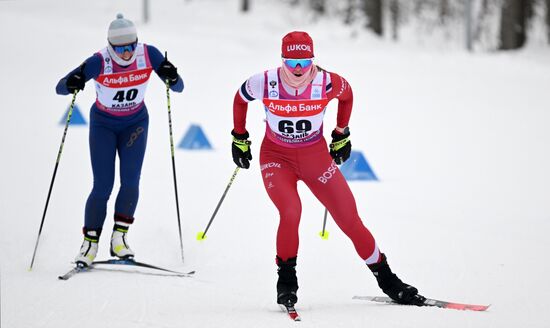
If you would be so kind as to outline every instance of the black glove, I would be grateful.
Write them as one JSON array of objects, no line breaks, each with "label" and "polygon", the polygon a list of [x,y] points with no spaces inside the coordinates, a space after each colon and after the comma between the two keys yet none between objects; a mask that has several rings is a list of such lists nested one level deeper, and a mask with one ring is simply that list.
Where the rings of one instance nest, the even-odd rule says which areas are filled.
[{"label": "black glove", "polygon": [[332,141],[330,144],[330,154],[334,160],[337,165],[344,163],[350,157],[351,151],[351,143],[349,139],[350,133],[347,127],[342,134],[334,129],[331,135],[332,137]]},{"label": "black glove", "polygon": [[76,91],[80,91],[84,89],[85,85],[85,77],[82,71],[83,70],[73,73],[67,77],[66,81],[66,85],[67,89],[71,94],[75,92]]},{"label": "black glove", "polygon": [[241,168],[247,169],[251,166],[249,161],[253,159],[252,158],[250,147],[251,141],[248,140],[249,136],[248,131],[243,134],[239,134],[233,131],[231,133],[233,136],[232,148],[232,152],[233,160],[236,165]]},{"label": "black glove", "polygon": [[160,64],[157,70],[157,73],[162,80],[164,81],[168,80],[170,86],[176,84],[178,80],[178,76],[177,69],[171,62],[166,59],[164,59]]}]

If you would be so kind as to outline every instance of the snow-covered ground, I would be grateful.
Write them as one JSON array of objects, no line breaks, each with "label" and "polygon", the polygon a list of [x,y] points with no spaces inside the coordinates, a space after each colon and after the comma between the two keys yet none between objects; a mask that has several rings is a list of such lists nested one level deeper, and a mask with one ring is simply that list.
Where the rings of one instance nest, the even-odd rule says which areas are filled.
[{"label": "snow-covered ground", "polygon": [[[363,33],[356,35],[336,21],[309,22],[301,11],[266,1],[254,1],[251,14],[238,14],[239,1],[151,1],[151,23],[141,24],[139,1],[73,1],[34,0],[30,1],[0,1],[0,84],[3,125],[0,131],[0,267],[1,327],[277,327],[294,325],[275,306],[275,234],[279,216],[263,190],[257,159],[263,128],[263,111],[258,101],[249,108],[248,128],[252,136],[254,161],[251,169],[240,171],[204,242],[195,241],[196,233],[204,229],[234,169],[229,149],[233,95],[246,77],[279,64],[281,36],[294,29],[305,29],[314,37],[318,65],[346,76],[354,88],[355,104],[351,124],[353,148],[363,151],[381,181],[376,183],[351,183],[362,217],[401,278],[417,286],[423,294],[436,298],[492,305],[485,313],[381,305],[352,300],[352,296],[381,294],[374,279],[343,234],[329,221],[330,240],[324,241],[317,235],[322,225],[323,208],[303,185],[299,185],[303,203],[299,265],[301,327],[547,327],[550,320],[548,309],[550,232],[550,50],[531,48],[521,52],[469,54],[440,47],[421,48],[390,43]],[[186,261],[181,264],[172,178],[165,93],[160,80],[150,82],[147,98],[150,115],[149,143],[142,175],[141,198],[129,239],[140,260],[178,270],[197,270],[195,278],[178,278],[104,271],[83,274],[63,283],[56,277],[67,270],[80,245],[84,204],[92,183],[85,126],[70,126],[33,271],[28,269],[63,129],[59,124],[71,98],[56,96],[54,88],[59,78],[105,44],[107,27],[118,11],[137,22],[140,40],[167,51],[187,83],[183,94],[171,94],[175,140],[178,144],[191,122],[201,125],[214,147],[214,151],[176,151],[176,158]],[[86,119],[94,94],[91,82],[76,100]],[[334,102],[326,118],[327,132],[336,123]],[[99,259],[108,257],[108,237],[101,240]],[[105,225],[107,235],[112,223],[112,204]]]}]

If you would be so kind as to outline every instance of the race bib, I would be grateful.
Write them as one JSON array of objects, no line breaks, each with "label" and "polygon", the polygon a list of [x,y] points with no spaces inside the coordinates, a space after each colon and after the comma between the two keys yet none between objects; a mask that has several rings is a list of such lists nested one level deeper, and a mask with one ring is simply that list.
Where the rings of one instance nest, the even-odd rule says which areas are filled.
[{"label": "race bib", "polygon": [[100,75],[96,80],[97,101],[108,111],[118,112],[129,111],[134,109],[143,102],[148,81],[152,72],[152,68],[147,68],[139,70],[104,75]]},{"label": "race bib", "polygon": [[291,144],[307,143],[319,139],[322,133],[322,128],[325,111],[328,101],[323,91],[326,86],[324,82],[324,72],[319,72],[311,85],[310,90],[302,95],[303,99],[281,99],[282,86],[279,86],[277,73],[276,69],[266,72],[266,91],[267,97],[263,99],[266,115],[266,120],[271,133],[272,137],[281,142]]},{"label": "race bib", "polygon": [[149,62],[145,52],[145,46],[139,43],[136,49],[136,59],[133,64],[135,69],[122,72],[114,72],[113,61],[106,47],[100,51],[103,58],[103,71],[95,80],[96,93],[97,97],[96,102],[98,108],[117,116],[128,115],[140,108],[144,101],[145,94],[149,79],[153,70]]}]

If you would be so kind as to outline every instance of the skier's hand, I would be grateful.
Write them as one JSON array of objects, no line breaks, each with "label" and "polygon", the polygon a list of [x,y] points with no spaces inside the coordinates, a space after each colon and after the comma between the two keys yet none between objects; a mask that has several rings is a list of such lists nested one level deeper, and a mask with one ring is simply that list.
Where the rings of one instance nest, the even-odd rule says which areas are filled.
[{"label": "skier's hand", "polygon": [[232,154],[234,163],[241,168],[247,169],[251,166],[249,161],[253,159],[252,158],[250,147],[251,141],[248,140],[249,136],[248,131],[243,134],[239,134],[232,130],[231,134],[233,135],[232,150]]},{"label": "skier's hand", "polygon": [[334,160],[337,165],[343,164],[350,157],[351,151],[351,143],[349,139],[350,134],[349,129],[346,128],[342,133],[337,131],[336,129],[332,131],[332,141],[330,144],[330,154]]},{"label": "skier's hand", "polygon": [[176,84],[178,80],[178,76],[177,69],[172,63],[165,58],[160,64],[156,72],[163,81],[169,80],[168,81],[170,85],[171,86],[175,84]]},{"label": "skier's hand", "polygon": [[78,71],[68,76],[66,80],[66,85],[67,89],[71,94],[75,92],[76,91],[80,91],[84,89],[85,85],[85,77],[82,71]]}]

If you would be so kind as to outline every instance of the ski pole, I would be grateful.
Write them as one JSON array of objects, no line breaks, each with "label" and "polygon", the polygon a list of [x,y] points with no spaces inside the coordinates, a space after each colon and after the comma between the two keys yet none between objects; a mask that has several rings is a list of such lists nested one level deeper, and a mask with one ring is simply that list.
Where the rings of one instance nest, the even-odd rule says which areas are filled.
[{"label": "ski pole", "polygon": [[324,218],[323,222],[323,226],[322,230],[319,234],[320,237],[324,240],[328,240],[329,236],[329,232],[326,229],[326,225],[328,213],[328,210],[325,206]]},{"label": "ski pole", "polygon": [[[179,203],[177,183],[176,175],[175,158],[174,146],[173,139],[172,122],[171,115],[170,92],[170,88],[169,81],[165,80],[167,100],[168,117],[169,127],[169,132],[171,152],[171,156],[173,177],[175,196],[178,225],[179,238],[182,262],[184,262],[184,256],[182,236],[181,224]],[[165,52],[165,57],[167,60],[167,52]]]},{"label": "ski pole", "polygon": [[61,156],[66,136],[70,122],[75,101],[78,90],[75,90],[73,94],[72,100],[68,111],[66,120],[64,130],[55,165],[49,188],[49,189],[41,221],[36,242],[35,245],[33,254],[29,269],[30,272],[32,270],[36,254],[39,242],[45,219],[49,202],[53,187]]},{"label": "ski pole", "polygon": [[325,208],[324,216],[323,225],[322,231],[319,233],[320,237],[324,240],[328,240],[329,234],[329,233],[326,229],[325,231],[327,219],[328,214],[328,210],[329,209]]},{"label": "ski pole", "polygon": [[227,186],[213,213],[211,218],[210,219],[204,232],[199,232],[197,235],[197,240],[205,240],[206,238],[206,234],[216,215],[222,203],[238,172],[240,168],[240,167],[237,166],[234,171]]},{"label": "ski pole", "polygon": [[319,233],[320,237],[324,240],[327,240],[329,236],[329,233],[326,229],[325,231],[327,219],[328,214],[328,210],[325,208],[324,216],[323,225],[322,231]]}]

